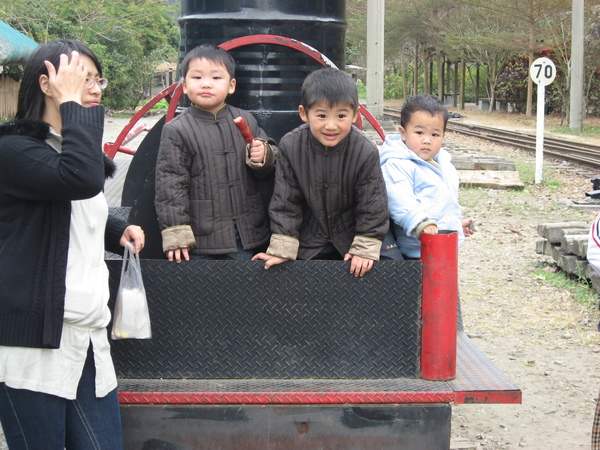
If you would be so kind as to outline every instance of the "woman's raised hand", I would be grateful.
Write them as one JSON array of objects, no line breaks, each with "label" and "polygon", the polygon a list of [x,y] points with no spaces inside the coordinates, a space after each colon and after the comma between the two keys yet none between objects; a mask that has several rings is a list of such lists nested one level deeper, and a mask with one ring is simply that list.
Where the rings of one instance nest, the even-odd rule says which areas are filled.
[{"label": "woman's raised hand", "polygon": [[45,93],[51,96],[59,104],[69,101],[73,101],[81,104],[86,79],[88,75],[88,71],[84,66],[78,52],[73,51],[70,58],[65,54],[60,55],[60,62],[58,70],[48,61],[44,61],[48,71],[48,92]]}]

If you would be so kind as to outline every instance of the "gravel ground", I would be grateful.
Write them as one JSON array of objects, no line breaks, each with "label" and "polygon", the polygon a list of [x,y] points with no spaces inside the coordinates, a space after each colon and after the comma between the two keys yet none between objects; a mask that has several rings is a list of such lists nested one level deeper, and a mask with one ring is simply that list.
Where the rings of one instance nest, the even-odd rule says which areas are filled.
[{"label": "gravel ground", "polygon": [[[569,206],[573,202],[585,200],[585,192],[592,189],[591,178],[600,172],[568,164],[544,160],[544,183],[537,185],[528,182],[523,191],[461,189],[460,199],[465,215],[475,217],[479,231],[461,247],[459,262],[459,280],[465,328],[472,339],[523,392],[523,403],[519,405],[458,405],[453,408],[452,447],[456,449],[482,448],[487,449],[589,449],[592,421],[600,386],[600,334],[597,327],[600,316],[597,310],[575,302],[573,290],[551,286],[533,271],[537,269],[556,270],[552,259],[535,253],[535,244],[539,239],[536,229],[539,224],[576,221],[590,223],[600,211]],[[535,167],[534,156],[509,146],[494,144],[482,140],[449,134],[447,140],[513,161],[521,166]],[[468,110],[463,120],[495,126],[503,126],[535,133],[535,120],[513,115],[490,115]],[[559,125],[559,118],[546,118],[546,132]],[[598,144],[599,138],[585,140]]]},{"label": "gravel ground", "polygon": [[[551,260],[535,253],[535,242],[540,239],[535,230],[538,224],[574,221],[591,222],[599,211],[568,206],[569,201],[585,200],[585,191],[591,190],[590,178],[594,173],[571,165],[546,162],[545,183],[538,185],[527,183],[523,191],[514,191],[471,188],[461,190],[460,194],[465,216],[474,216],[479,231],[467,240],[459,253],[459,280],[465,332],[523,392],[523,403],[519,405],[456,405],[453,409],[452,449],[589,449],[593,414],[600,387],[600,334],[597,330],[599,311],[577,303],[571,290],[550,285],[535,273],[535,269],[555,270]],[[534,165],[533,156],[518,150],[469,137],[448,134],[446,140],[460,146],[479,149],[482,153],[500,156],[523,165]],[[128,120],[107,118],[105,141],[113,140]],[[465,120],[485,123],[491,119],[469,111]],[[512,126],[510,117],[500,122],[497,116],[492,120]],[[121,164],[126,164],[131,157],[120,155]],[[0,432],[0,450],[6,449]],[[129,145],[135,149],[136,140]],[[151,117],[148,126],[155,122]],[[519,123],[520,127],[532,126]]]},{"label": "gravel ground", "polygon": [[[600,385],[599,367],[600,335],[597,330],[598,312],[575,302],[571,291],[549,285],[533,272],[537,268],[555,269],[550,259],[535,253],[535,242],[541,239],[536,230],[538,224],[577,221],[590,223],[599,211],[566,206],[571,201],[585,200],[585,192],[591,190],[590,172],[570,165],[545,162],[548,184],[534,185],[528,184],[522,192],[474,189],[461,189],[461,201],[466,215],[475,217],[479,231],[461,247],[459,280],[465,328],[472,339],[523,391],[523,405],[457,405],[453,411],[453,448],[513,449],[526,447],[537,449],[572,449],[589,448],[593,414]],[[447,139],[525,164],[534,165],[532,156],[509,147],[492,144],[476,139],[449,135]]]}]

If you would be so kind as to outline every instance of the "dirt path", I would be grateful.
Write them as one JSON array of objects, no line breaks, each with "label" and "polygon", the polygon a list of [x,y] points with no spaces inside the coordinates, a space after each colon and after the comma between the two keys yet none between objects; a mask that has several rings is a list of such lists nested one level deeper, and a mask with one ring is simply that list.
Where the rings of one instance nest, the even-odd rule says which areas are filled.
[{"label": "dirt path", "polygon": [[[460,196],[465,215],[475,217],[479,232],[465,242],[459,257],[459,282],[465,328],[470,337],[523,392],[523,403],[519,405],[457,405],[453,408],[452,449],[508,449],[527,448],[543,450],[589,449],[593,415],[600,388],[600,335],[598,331],[599,311],[586,308],[575,302],[573,292],[547,284],[533,272],[538,267],[553,268],[551,259],[535,253],[535,244],[540,238],[536,230],[538,224],[574,221],[591,222],[600,211],[564,206],[570,201],[581,201],[592,187],[588,170],[582,171],[570,164],[558,164],[548,161],[544,166],[552,182],[538,186],[529,184],[523,192],[473,189],[461,189]],[[462,121],[518,129],[535,134],[536,120],[520,115],[481,112],[476,110],[460,111],[450,108],[464,116]],[[520,150],[458,135],[448,134],[447,140],[513,161],[534,166],[534,156]],[[560,118],[548,117],[544,119],[546,133],[600,145],[600,138],[584,138],[559,133]],[[587,119],[585,125],[598,125],[600,121]]]},{"label": "dirt path", "polygon": [[[562,206],[565,200],[583,200],[585,191],[592,190],[589,177],[580,175],[572,166],[562,165],[551,173],[557,185],[527,186],[523,192],[473,189],[461,190],[461,203],[465,208],[465,215],[474,216],[480,230],[461,247],[459,259],[460,270],[459,281],[465,329],[474,342],[523,390],[523,405],[456,405],[453,410],[452,448],[513,449],[525,447],[535,449],[588,449],[596,398],[600,389],[600,334],[597,330],[599,314],[576,303],[571,292],[547,284],[532,272],[551,260],[535,253],[535,242],[541,239],[536,232],[537,224],[573,221],[591,222],[598,211]],[[447,136],[450,140],[516,161],[534,162],[532,157],[516,150],[470,138]]]}]

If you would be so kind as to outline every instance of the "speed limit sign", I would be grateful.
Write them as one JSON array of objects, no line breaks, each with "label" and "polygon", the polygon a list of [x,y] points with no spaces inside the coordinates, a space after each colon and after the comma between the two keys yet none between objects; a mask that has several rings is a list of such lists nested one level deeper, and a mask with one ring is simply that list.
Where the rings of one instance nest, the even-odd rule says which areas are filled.
[{"label": "speed limit sign", "polygon": [[535,180],[536,184],[541,183],[543,174],[543,160],[544,138],[544,121],[545,99],[545,87],[553,82],[556,76],[556,68],[554,64],[549,58],[541,57],[534,61],[530,68],[530,78],[538,85],[537,92],[537,112],[536,135],[536,161]]},{"label": "speed limit sign", "polygon": [[546,57],[541,57],[534,61],[530,68],[530,75],[533,81],[538,85],[546,86],[552,83],[556,76],[556,69],[555,65],[552,60]]}]

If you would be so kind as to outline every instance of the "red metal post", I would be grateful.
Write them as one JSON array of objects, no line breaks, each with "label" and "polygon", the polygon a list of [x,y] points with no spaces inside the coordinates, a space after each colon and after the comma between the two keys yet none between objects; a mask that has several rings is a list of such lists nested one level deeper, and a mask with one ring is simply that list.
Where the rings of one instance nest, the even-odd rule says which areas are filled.
[{"label": "red metal post", "polygon": [[421,234],[421,259],[423,263],[421,368],[423,380],[452,380],[456,375],[457,320],[458,286],[458,233],[454,231],[448,231],[441,230],[437,235]]}]

